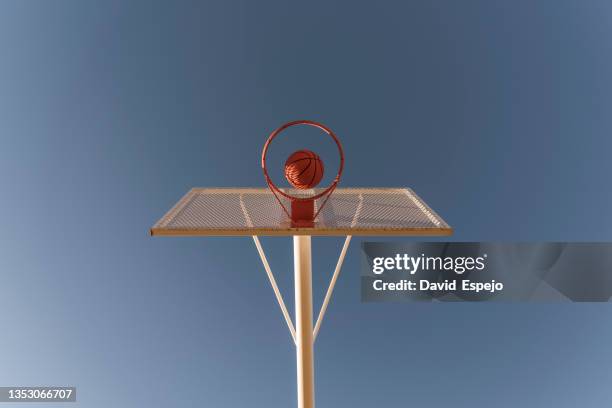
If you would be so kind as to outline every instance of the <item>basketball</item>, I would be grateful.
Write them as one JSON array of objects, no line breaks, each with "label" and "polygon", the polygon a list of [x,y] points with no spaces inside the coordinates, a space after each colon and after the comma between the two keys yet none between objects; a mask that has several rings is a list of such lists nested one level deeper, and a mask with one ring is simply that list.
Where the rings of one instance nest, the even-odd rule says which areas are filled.
[{"label": "basketball", "polygon": [[309,189],[318,185],[322,178],[324,173],[324,168],[323,163],[319,156],[310,150],[300,150],[291,154],[285,163],[285,176],[290,184],[297,189]]}]

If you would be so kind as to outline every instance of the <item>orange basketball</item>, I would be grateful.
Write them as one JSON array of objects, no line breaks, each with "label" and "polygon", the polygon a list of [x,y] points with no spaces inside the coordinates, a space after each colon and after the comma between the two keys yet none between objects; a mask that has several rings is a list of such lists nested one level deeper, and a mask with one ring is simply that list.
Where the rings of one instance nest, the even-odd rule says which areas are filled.
[{"label": "orange basketball", "polygon": [[291,154],[285,163],[285,176],[291,185],[298,189],[307,189],[315,187],[321,180],[324,173],[324,168],[323,163],[319,156],[312,151],[303,149],[295,152]]}]

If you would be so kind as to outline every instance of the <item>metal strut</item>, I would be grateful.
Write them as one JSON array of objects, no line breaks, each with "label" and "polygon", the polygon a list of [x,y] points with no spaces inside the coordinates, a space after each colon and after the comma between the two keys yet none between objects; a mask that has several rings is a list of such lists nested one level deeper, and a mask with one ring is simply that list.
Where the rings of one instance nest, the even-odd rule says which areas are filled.
[{"label": "metal strut", "polygon": [[[266,272],[279,305],[295,345],[298,346],[297,341],[296,330],[286,307],[283,299],[258,237],[254,235],[253,239],[261,260]],[[340,273],[352,236],[347,235],[343,246],[322,305],[313,331],[312,342],[314,343],[319,332],[326,311],[332,296],[335,285]],[[361,213],[363,201],[363,196],[360,194],[357,208],[352,221],[351,226],[355,225]],[[240,203],[247,225],[251,226],[253,225],[241,195],[240,198]]]},{"label": "metal strut", "polygon": [[[296,342],[296,332],[293,324],[279,289],[260,242],[257,236],[252,236],[256,247],[265,270],[268,277],[277,300],[294,342]],[[313,332],[313,342],[315,341],[321,326],[323,319],[332,296],[335,285],[340,273],[352,236],[347,236],[343,246],[333,274],[317,319]]]},{"label": "metal strut", "polygon": [[282,312],[294,342],[296,344],[296,332],[293,324],[286,307],[279,289],[264,252],[259,240],[257,236],[252,236],[255,243],[256,247],[269,279],[273,290]]},{"label": "metal strut", "polygon": [[351,240],[352,236],[348,235],[346,238],[343,246],[335,269],[331,280],[318,316],[313,333],[313,342],[315,341],[319,331],[326,311],[334,289],[337,280],[339,276],[342,265],[348,248]]},{"label": "metal strut", "polygon": [[[313,342],[315,341],[317,336],[330,300],[344,260],[345,256],[351,240],[352,236],[347,235],[340,255],[333,275],[317,319],[313,334]],[[359,193],[359,199],[357,207],[351,223],[351,227],[355,226],[361,214],[363,206],[363,195]]]},{"label": "metal strut", "polygon": [[[252,237],[269,280],[288,327],[294,343],[296,343],[296,332],[279,289],[264,252],[258,237],[254,234]],[[246,223],[249,227],[254,226],[246,208],[242,194],[240,196],[240,204]]]}]

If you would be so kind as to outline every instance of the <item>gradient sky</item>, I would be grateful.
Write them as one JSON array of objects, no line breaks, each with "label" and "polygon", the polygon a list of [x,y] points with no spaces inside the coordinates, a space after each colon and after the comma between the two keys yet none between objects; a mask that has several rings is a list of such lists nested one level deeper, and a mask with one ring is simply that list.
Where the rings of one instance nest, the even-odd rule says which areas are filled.
[{"label": "gradient sky", "polygon": [[[612,171],[612,5],[606,0],[492,1],[413,1],[364,4],[360,2],[214,1],[63,1],[5,0],[0,3],[0,322],[0,385],[75,385],[79,402],[69,407],[291,407],[296,403],[294,349],[252,242],[246,238],[150,238],[147,229],[190,188],[196,186],[264,186],[258,158],[268,132],[286,121],[303,118],[321,121],[336,131],[345,146],[347,162],[343,186],[410,186],[455,228],[454,240],[611,241],[612,231],[610,175]],[[604,407],[612,401],[612,329],[609,304],[361,304],[359,300],[359,239],[355,239],[316,344],[316,400],[319,407]],[[262,241],[288,304],[293,304],[291,239],[269,238]],[[342,243],[340,238],[314,239],[315,306],[319,306]]]}]

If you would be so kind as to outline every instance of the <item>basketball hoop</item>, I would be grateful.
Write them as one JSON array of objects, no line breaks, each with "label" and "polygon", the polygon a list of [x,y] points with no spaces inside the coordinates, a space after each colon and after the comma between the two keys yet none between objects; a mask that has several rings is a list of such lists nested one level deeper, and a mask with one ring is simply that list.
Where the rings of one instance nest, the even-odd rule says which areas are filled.
[{"label": "basketball hoop", "polygon": [[[150,233],[156,236],[251,236],[288,328],[296,349],[297,399],[299,408],[315,408],[314,358],[314,344],[320,329],[353,235],[362,236],[446,236],[452,234],[452,228],[409,188],[336,188],[344,168],[344,154],[339,140],[329,128],[313,121],[301,120],[287,123],[271,133],[263,148],[261,165],[269,188],[193,188],[181,199],[151,228]],[[323,177],[324,165],[316,153],[303,149],[292,153],[285,163],[285,177],[295,190],[279,189],[271,179],[266,168],[266,155],[270,144],[280,132],[296,124],[316,127],[328,134],[335,141],[340,157],[339,170],[330,185],[323,189],[312,190]],[[345,236],[344,242],[317,317],[313,319],[311,236]],[[291,236],[293,241],[295,312],[292,320],[260,241],[259,236]],[[319,213],[329,199],[331,207],[315,222]],[[282,204],[287,198],[292,202],[290,211]]]},{"label": "basketball hoop", "polygon": [[[286,123],[272,132],[268,138],[263,148],[261,161],[262,165],[262,169],[268,186],[287,215],[291,220],[293,226],[306,227],[313,227],[315,219],[318,215],[335,189],[340,180],[343,171],[344,163],[344,153],[340,141],[331,129],[324,125],[310,120],[299,120]],[[266,165],[266,158],[269,147],[271,143],[281,132],[290,127],[297,125],[306,125],[318,128],[323,131],[331,137],[337,146],[340,160],[337,174],[329,186],[320,192],[308,197],[300,197],[289,194],[281,189],[274,183],[269,175]],[[278,196],[278,194],[290,200],[291,204],[291,212],[287,209]],[[314,201],[325,196],[325,198],[315,214],[314,209]]]}]

